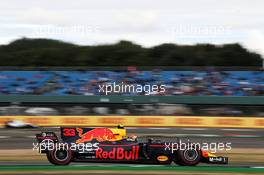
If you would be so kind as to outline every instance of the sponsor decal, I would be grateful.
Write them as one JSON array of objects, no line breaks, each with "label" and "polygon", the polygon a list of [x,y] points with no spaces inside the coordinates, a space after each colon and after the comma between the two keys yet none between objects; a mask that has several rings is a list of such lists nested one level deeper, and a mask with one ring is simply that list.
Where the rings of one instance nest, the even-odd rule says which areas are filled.
[{"label": "sponsor decal", "polygon": [[224,161],[224,158],[222,157],[210,157],[209,160],[209,162],[220,162]]},{"label": "sponsor decal", "polygon": [[264,119],[255,119],[255,126],[264,126]]},{"label": "sponsor decal", "polygon": [[73,125],[74,124],[78,125],[79,124],[89,124],[90,120],[86,118],[77,117],[71,118],[64,118],[66,117],[62,118],[62,123],[67,124]]},{"label": "sponsor decal", "polygon": [[50,118],[46,117],[27,117],[26,119],[25,117],[25,122],[35,124],[51,124],[52,122],[52,120]]},{"label": "sponsor decal", "polygon": [[40,140],[48,139],[51,140],[57,140],[57,137],[55,136],[37,136],[37,139]]},{"label": "sponsor decal", "polygon": [[157,159],[159,161],[164,162],[162,161],[167,161],[168,159],[168,157],[163,155],[162,156],[158,156]]},{"label": "sponsor decal", "polygon": [[125,118],[123,117],[104,117],[100,118],[100,123],[105,124],[114,124],[125,123]]},{"label": "sponsor decal", "polygon": [[216,122],[216,124],[221,126],[222,125],[238,125],[236,126],[242,125],[243,120],[241,119],[231,119],[228,118],[224,119],[218,119]]},{"label": "sponsor decal", "polygon": [[127,151],[123,148],[122,147],[118,148],[114,148],[110,151],[105,151],[101,148],[100,147],[97,151],[96,149],[96,158],[99,159],[106,159],[123,160],[136,160],[138,159],[139,147],[140,146],[132,146],[132,149]]},{"label": "sponsor decal", "polygon": [[76,129],[80,138],[81,139],[77,139],[76,142],[77,144],[82,143],[88,142],[94,140],[92,139],[96,139],[98,142],[109,141],[115,141],[116,139],[115,135],[113,133],[110,129],[106,128],[96,128],[89,131],[85,133],[83,133],[83,129],[82,128],[78,128]]},{"label": "sponsor decal", "polygon": [[201,118],[177,118],[175,122],[176,124],[187,125],[201,125],[203,121]]},{"label": "sponsor decal", "polygon": [[12,118],[7,118],[2,116],[0,119],[0,123],[1,125],[9,121],[15,120]]},{"label": "sponsor decal", "polygon": [[136,122],[138,124],[164,124],[164,119],[162,118],[156,118],[158,117],[152,118],[147,117],[143,118],[138,118]]}]

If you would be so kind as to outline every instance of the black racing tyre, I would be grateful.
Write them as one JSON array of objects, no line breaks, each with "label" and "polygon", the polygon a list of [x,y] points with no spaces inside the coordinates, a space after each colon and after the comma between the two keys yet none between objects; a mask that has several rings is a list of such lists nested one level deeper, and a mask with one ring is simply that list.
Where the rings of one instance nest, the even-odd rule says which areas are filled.
[{"label": "black racing tyre", "polygon": [[60,148],[61,149],[55,149],[51,151],[48,151],[47,154],[47,158],[49,161],[51,163],[55,165],[67,165],[71,162],[73,157],[73,153],[72,151],[68,149],[64,149]]},{"label": "black racing tyre", "polygon": [[174,160],[175,163],[182,166],[194,166],[198,164],[199,163],[200,163],[202,156],[201,150],[197,149],[186,149],[184,150],[178,150],[176,155],[174,156],[176,156]]}]

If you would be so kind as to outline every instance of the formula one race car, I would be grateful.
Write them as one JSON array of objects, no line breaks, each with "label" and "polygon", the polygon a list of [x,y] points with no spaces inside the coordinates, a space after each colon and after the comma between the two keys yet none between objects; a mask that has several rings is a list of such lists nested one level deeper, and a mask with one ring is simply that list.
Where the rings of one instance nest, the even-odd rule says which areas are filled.
[{"label": "formula one race car", "polygon": [[39,145],[38,150],[39,148],[40,153],[45,153],[50,163],[57,165],[67,165],[71,162],[78,162],[82,161],[89,162],[108,162],[133,163],[156,164],[170,164],[174,162],[179,165],[188,166],[193,166],[199,163],[226,164],[228,163],[228,157],[218,157],[197,147],[190,147],[182,149],[175,149],[174,146],[179,142],[166,142],[159,140],[155,140],[149,137],[144,139],[135,136],[127,137],[126,135],[126,131],[121,125],[117,128],[61,128],[61,142],[54,132],[43,132],[36,135]]}]

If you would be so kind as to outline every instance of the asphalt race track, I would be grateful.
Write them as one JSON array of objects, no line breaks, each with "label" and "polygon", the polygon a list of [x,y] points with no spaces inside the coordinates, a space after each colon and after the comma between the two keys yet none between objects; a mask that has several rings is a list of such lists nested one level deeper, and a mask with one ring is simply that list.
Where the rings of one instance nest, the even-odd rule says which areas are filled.
[{"label": "asphalt race track", "polygon": [[[144,135],[159,136],[163,136],[180,137],[184,139],[188,139],[194,142],[224,142],[222,143],[231,142],[232,144],[232,148],[264,148],[264,129],[244,129],[222,128],[161,128],[145,128],[127,127],[127,134],[136,134],[140,136]],[[32,143],[37,141],[35,139],[35,134],[44,131],[53,131],[59,134],[59,128],[50,128],[28,129],[8,129],[0,128],[0,149],[32,149]]]},{"label": "asphalt race track", "polygon": [[[179,137],[190,140],[194,142],[224,142],[222,143],[231,142],[232,144],[232,148],[264,148],[264,129],[245,129],[223,128],[149,128],[145,128],[127,127],[127,134],[136,134],[140,136],[150,135],[155,136],[164,136]],[[8,150],[29,149],[33,149],[32,143],[37,141],[35,139],[35,134],[44,131],[53,131],[59,134],[59,128],[49,128],[27,129],[10,129],[0,128],[0,150]],[[214,170],[220,167],[219,172],[224,171],[222,172],[226,172],[226,168],[232,168],[238,171],[245,171],[253,172],[258,171],[264,174],[264,163],[255,163],[248,161],[250,162],[233,163],[226,165],[213,165],[199,164],[198,168],[206,169],[204,171]],[[36,167],[42,168],[44,172],[46,167],[57,167],[51,165],[47,160],[43,161],[23,161],[19,160],[17,161],[0,161],[0,175],[2,170],[10,171],[9,169],[30,168],[35,171]],[[87,167],[90,172],[91,167],[97,167],[98,170],[100,167],[109,168],[110,170],[115,169],[112,167],[125,167],[131,171],[130,169],[141,167],[149,170],[153,170],[153,165],[140,165],[134,164],[130,165],[126,164],[92,163],[72,163],[69,168],[74,170],[77,167]],[[182,172],[186,170],[180,168]],[[168,166],[171,167],[180,167],[178,166]]]},{"label": "asphalt race track", "polygon": [[110,165],[106,166],[104,165],[82,166],[77,165],[77,166],[72,165],[70,166],[62,166],[40,165],[35,166],[0,166],[0,174],[59,174],[63,175],[68,174],[123,174],[138,174],[136,175],[160,174],[164,175],[169,174],[182,174],[186,175],[188,174],[197,175],[218,174],[225,175],[230,174],[234,175],[239,174],[239,175],[254,174],[264,174],[264,167],[226,167],[200,166],[192,167],[170,166],[155,166],[151,165],[147,166],[137,165]]},{"label": "asphalt race track", "polygon": [[[78,162],[74,162],[67,166],[118,166],[126,166],[137,167],[141,166],[144,167],[159,166],[163,166],[161,165],[149,165],[135,164],[109,163],[96,163]],[[0,161],[0,167],[3,166],[26,166],[30,165],[37,166],[55,166],[46,161],[20,161],[16,162],[8,161]],[[248,168],[253,167],[264,168],[264,164],[246,163],[236,163],[225,165],[221,165],[205,164],[201,163],[196,166],[201,166],[201,167],[205,166],[218,167],[243,167]],[[168,166],[179,166],[175,164],[173,162],[172,164]]]}]

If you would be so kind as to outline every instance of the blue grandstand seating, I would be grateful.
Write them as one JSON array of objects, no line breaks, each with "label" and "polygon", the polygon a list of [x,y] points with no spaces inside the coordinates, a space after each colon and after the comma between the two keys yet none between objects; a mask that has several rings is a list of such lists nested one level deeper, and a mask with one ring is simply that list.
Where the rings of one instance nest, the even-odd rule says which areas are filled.
[{"label": "blue grandstand seating", "polygon": [[[0,94],[30,94],[53,95],[67,95],[71,94],[82,95],[100,95],[98,88],[98,83],[111,83],[115,82],[117,83],[126,82],[130,84],[162,84],[166,85],[168,91],[164,95],[216,95],[249,96],[264,95],[264,71],[221,71],[217,72],[213,71],[136,71],[132,72],[124,71],[123,72],[117,71],[0,71]],[[136,95],[134,94],[125,94],[128,95]]]}]

